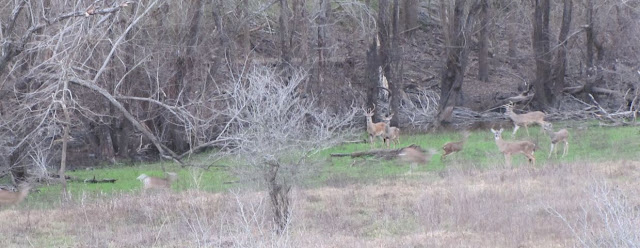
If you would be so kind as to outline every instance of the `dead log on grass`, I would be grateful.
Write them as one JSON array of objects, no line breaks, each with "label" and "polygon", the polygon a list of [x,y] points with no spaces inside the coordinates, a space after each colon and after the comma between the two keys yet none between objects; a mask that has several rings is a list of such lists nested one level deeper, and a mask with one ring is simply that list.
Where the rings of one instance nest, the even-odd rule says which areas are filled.
[{"label": "dead log on grass", "polygon": [[425,151],[420,146],[413,144],[406,147],[395,149],[374,149],[366,151],[362,151],[350,153],[333,153],[329,155],[332,157],[352,157],[350,158],[367,157],[372,156],[387,159],[392,159],[397,158],[400,153],[406,148],[412,148],[421,150]]},{"label": "dead log on grass", "polygon": [[118,180],[116,179],[107,179],[109,178],[101,179],[96,179],[95,175],[92,179],[86,179],[82,182],[87,183],[116,183],[114,182]]}]

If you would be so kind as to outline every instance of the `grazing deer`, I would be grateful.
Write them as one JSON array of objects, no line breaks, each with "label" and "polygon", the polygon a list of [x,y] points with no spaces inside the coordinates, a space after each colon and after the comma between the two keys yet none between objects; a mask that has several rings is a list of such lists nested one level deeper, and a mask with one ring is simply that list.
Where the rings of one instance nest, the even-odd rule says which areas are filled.
[{"label": "grazing deer", "polygon": [[420,147],[415,145],[410,146],[402,149],[398,155],[399,158],[404,162],[410,164],[410,169],[408,174],[411,174],[414,167],[419,164],[426,164],[430,162],[431,156],[437,152],[432,149],[426,152]]},{"label": "grazing deer", "polygon": [[499,150],[504,156],[508,167],[512,166],[511,165],[511,155],[521,153],[528,158],[530,164],[535,165],[535,158],[534,153],[536,148],[535,144],[529,141],[514,141],[508,142],[503,140],[501,135],[504,129],[501,129],[497,131],[493,129],[490,130],[494,134],[495,142]]},{"label": "grazing deer", "polygon": [[171,187],[171,184],[177,180],[177,174],[172,172],[167,172],[165,178],[152,177],[145,175],[147,174],[142,174],[136,179],[140,180],[143,184],[143,188],[145,191],[149,189],[167,189]]},{"label": "grazing deer", "polygon": [[461,151],[463,148],[464,144],[470,135],[470,131],[465,131],[464,133],[463,131],[463,136],[462,140],[455,142],[449,142],[444,145],[442,149],[444,150],[444,154],[441,156],[441,160],[444,160],[446,156],[447,156],[453,153]]},{"label": "grazing deer", "polygon": [[18,192],[14,192],[5,190],[0,190],[0,206],[7,206],[11,205],[18,204],[24,200],[27,196],[31,187],[29,184],[23,184],[18,187]]},{"label": "grazing deer", "polygon": [[543,127],[546,122],[544,121],[545,115],[542,111],[536,111],[523,114],[517,114],[513,112],[513,103],[511,103],[504,105],[507,114],[514,124],[514,129],[511,137],[515,137],[515,135],[520,126],[524,126],[528,136],[530,136],[528,130],[528,124],[536,123]]},{"label": "grazing deer", "polygon": [[396,127],[391,127],[390,125],[390,121],[392,118],[394,114],[392,114],[382,119],[385,124],[385,132],[383,136],[384,143],[386,144],[388,149],[390,146],[390,142],[394,142],[394,149],[399,143],[400,129]]},{"label": "grazing deer", "polygon": [[562,129],[556,132],[553,131],[553,126],[551,123],[547,123],[547,124],[543,126],[544,131],[550,136],[551,140],[551,147],[548,158],[550,158],[552,153],[555,153],[557,159],[557,151],[555,145],[559,142],[563,142],[564,144],[563,153],[562,157],[566,156],[568,152],[569,147],[568,149],[569,144],[568,143],[569,133],[567,129]]},{"label": "grazing deer", "polygon": [[387,124],[383,122],[373,123],[372,118],[373,114],[374,115],[375,106],[374,104],[374,108],[368,111],[363,108],[365,115],[367,119],[367,131],[369,135],[369,139],[372,148],[374,145],[374,138],[377,137],[381,137],[384,143],[385,132]]}]

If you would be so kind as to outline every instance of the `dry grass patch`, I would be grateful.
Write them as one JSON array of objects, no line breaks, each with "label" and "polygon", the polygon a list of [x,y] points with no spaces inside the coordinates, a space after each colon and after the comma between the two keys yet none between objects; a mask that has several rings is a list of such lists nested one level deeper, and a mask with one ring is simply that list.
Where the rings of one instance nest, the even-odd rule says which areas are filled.
[{"label": "dry grass patch", "polygon": [[[443,173],[398,178],[372,183],[349,184],[339,188],[331,187],[297,190],[293,193],[292,220],[284,234],[277,234],[274,230],[267,194],[257,191],[241,191],[217,194],[194,190],[179,193],[163,191],[146,194],[124,194],[112,196],[95,196],[51,210],[32,210],[15,207],[0,211],[0,247],[40,246],[95,247],[363,247],[532,247],[605,246],[634,242],[638,231],[628,226],[638,225],[637,208],[640,204],[638,190],[640,174],[637,169],[640,164],[631,160],[597,164],[581,163],[548,165],[542,168],[523,167],[515,168],[467,169],[458,166]],[[612,209],[616,211],[617,221],[603,220],[603,213],[612,215]]]}]

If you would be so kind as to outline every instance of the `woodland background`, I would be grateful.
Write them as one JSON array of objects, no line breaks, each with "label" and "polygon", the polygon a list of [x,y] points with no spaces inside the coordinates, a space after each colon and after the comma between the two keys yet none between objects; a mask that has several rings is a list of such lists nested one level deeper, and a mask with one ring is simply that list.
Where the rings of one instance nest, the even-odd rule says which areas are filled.
[{"label": "woodland background", "polygon": [[[607,0],[469,0],[366,0],[362,1],[342,0],[193,0],[189,1],[151,0],[60,1],[54,0],[8,0],[0,4],[0,175],[10,175],[16,180],[24,179],[27,172],[44,174],[52,168],[60,170],[115,162],[153,160],[162,157],[176,161],[205,149],[235,147],[228,132],[241,132],[242,126],[232,120],[240,119],[237,88],[264,79],[295,86],[289,93],[299,99],[313,100],[313,106],[324,109],[324,118],[341,118],[359,108],[376,106],[377,116],[396,113],[391,125],[418,131],[473,127],[473,122],[502,120],[502,103],[515,102],[524,110],[543,110],[553,119],[583,119],[598,118],[622,125],[636,115],[638,105],[639,1]],[[363,115],[334,125],[365,128]],[[241,99],[263,99],[258,94]]]}]

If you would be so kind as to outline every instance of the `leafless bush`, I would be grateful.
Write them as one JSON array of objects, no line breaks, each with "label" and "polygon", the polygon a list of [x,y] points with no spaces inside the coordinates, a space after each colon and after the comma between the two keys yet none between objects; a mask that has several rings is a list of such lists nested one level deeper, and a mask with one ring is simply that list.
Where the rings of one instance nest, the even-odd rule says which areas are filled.
[{"label": "leafless bush", "polygon": [[348,0],[346,1],[336,1],[341,6],[340,10],[335,13],[338,19],[343,19],[349,23],[353,23],[357,26],[356,30],[358,30],[361,38],[369,37],[373,34],[375,34],[376,28],[376,16],[373,10],[363,2],[357,1]]},{"label": "leafless bush", "polygon": [[437,113],[438,108],[438,104],[440,97],[438,92],[431,90],[425,89],[421,89],[415,96],[412,100],[414,104],[405,104],[401,105],[401,110],[402,116],[406,117],[410,121],[406,122],[411,124],[413,128],[421,127],[422,128],[428,128],[429,124],[433,121]]},{"label": "leafless bush", "polygon": [[590,202],[582,204],[582,217],[574,223],[567,218],[561,213],[553,209],[548,210],[562,220],[583,247],[640,247],[640,229],[637,228],[640,224],[640,212],[629,202],[627,197],[621,189],[611,185],[605,181],[596,181],[588,188],[588,193],[591,197]]},{"label": "leafless bush", "polygon": [[263,67],[256,67],[251,70],[246,77],[236,80],[228,93],[228,128],[218,139],[227,141],[226,146],[239,165],[235,170],[242,180],[258,182],[266,187],[270,195],[275,217],[274,219],[279,230],[284,230],[288,224],[290,199],[289,194],[291,187],[303,177],[314,170],[308,158],[322,149],[336,145],[354,135],[353,120],[356,113],[355,109],[343,114],[333,114],[317,108],[314,100],[298,92],[299,87],[304,83],[307,77],[304,71],[294,71],[290,78],[283,78],[274,70]]}]

